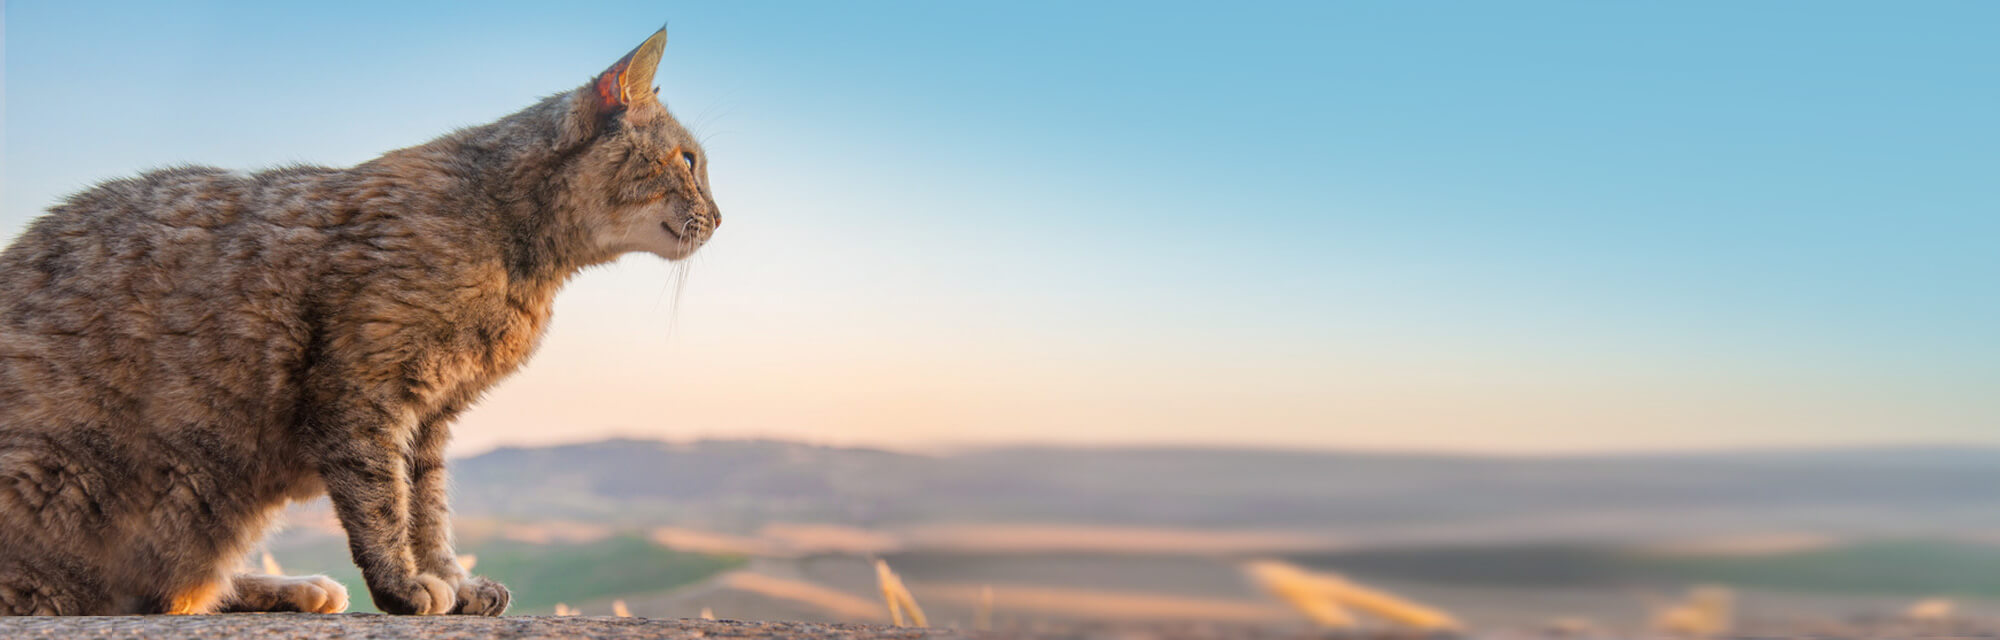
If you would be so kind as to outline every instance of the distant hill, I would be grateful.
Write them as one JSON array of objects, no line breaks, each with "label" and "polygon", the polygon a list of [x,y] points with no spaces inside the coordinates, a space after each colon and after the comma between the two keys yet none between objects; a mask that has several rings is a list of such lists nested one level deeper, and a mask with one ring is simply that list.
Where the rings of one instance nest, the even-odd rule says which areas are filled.
[{"label": "distant hill", "polygon": [[1390,539],[1408,542],[1513,539],[1637,539],[1780,531],[1868,535],[1928,535],[2000,530],[2000,450],[1903,448],[1706,454],[1497,457],[1171,448],[998,448],[938,456],[771,441],[702,441],[689,443],[615,440],[541,448],[504,448],[456,462],[457,509],[461,514],[520,519],[572,518],[625,524],[692,523],[722,530],[749,530],[771,521],[822,522],[881,528],[934,523],[1048,523],[1306,531],[1362,540]]}]

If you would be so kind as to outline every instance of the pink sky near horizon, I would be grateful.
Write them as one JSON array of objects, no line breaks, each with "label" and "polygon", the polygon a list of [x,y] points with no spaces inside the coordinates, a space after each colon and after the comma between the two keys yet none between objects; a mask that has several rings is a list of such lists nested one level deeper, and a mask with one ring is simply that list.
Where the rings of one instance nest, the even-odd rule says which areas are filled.
[{"label": "pink sky near horizon", "polygon": [[[1035,443],[1077,445],[1155,444],[1508,454],[1948,443],[1950,438],[1905,438],[1879,426],[1893,421],[1961,421],[1949,401],[1959,390],[1885,388],[1865,374],[1824,371],[1813,377],[1744,360],[1691,377],[1659,365],[1713,363],[1658,354],[1644,366],[1632,366],[1633,348],[1601,356],[1467,348],[1455,351],[1406,339],[1325,336],[1315,344],[1209,326],[1210,336],[1184,326],[1148,326],[1142,316],[1118,332],[1065,330],[1028,314],[994,318],[995,307],[939,305],[926,317],[888,323],[841,306],[821,307],[810,292],[731,286],[731,248],[724,239],[691,272],[675,313],[672,267],[642,256],[584,274],[562,296],[550,336],[532,363],[461,419],[454,436],[460,456],[504,445],[534,445],[622,437],[670,439],[769,437],[825,444],[920,449]],[[925,294],[878,298],[871,307],[924,304]],[[1838,416],[1827,411],[1829,389],[1853,388]]]}]

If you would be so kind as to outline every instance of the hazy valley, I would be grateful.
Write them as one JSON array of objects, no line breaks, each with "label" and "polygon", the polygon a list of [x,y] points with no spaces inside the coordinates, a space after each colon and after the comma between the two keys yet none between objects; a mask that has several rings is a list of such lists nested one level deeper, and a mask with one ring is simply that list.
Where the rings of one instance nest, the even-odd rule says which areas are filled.
[{"label": "hazy valley", "polygon": [[[970,622],[990,588],[996,624],[1021,626],[1050,621],[1148,618],[1295,624],[1295,614],[1249,585],[1238,568],[1243,560],[1268,556],[1345,574],[1441,604],[1479,625],[1524,625],[1561,615],[1636,622],[1659,600],[1693,584],[1724,583],[1744,590],[1746,616],[1800,616],[1892,612],[1919,596],[1950,595],[1979,612],[2000,597],[2000,451],[1924,449],[1500,458],[1239,450],[1013,448],[930,455],[764,441],[659,442],[619,440],[533,449],[502,449],[455,462],[461,548],[477,557],[478,569],[513,586],[518,613],[548,612],[559,602],[601,615],[620,599],[637,615],[822,620],[885,621],[869,559],[887,558],[938,622]],[[270,548],[287,570],[329,572],[360,590],[333,521],[318,504],[297,508]]]}]

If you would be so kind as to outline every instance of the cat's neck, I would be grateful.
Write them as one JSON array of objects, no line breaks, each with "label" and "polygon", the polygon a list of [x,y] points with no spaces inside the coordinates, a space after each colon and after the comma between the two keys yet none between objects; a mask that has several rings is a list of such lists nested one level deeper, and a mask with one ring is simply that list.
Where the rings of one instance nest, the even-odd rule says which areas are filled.
[{"label": "cat's neck", "polygon": [[583,268],[606,261],[606,257],[592,254],[588,232],[573,215],[564,215],[568,193],[565,175],[576,148],[563,148],[553,127],[564,99],[558,96],[486,125],[464,129],[416,147],[393,152],[378,160],[421,172],[435,172],[442,214],[472,216],[487,232],[485,240],[496,244],[509,273],[510,288],[522,295],[545,300]]}]

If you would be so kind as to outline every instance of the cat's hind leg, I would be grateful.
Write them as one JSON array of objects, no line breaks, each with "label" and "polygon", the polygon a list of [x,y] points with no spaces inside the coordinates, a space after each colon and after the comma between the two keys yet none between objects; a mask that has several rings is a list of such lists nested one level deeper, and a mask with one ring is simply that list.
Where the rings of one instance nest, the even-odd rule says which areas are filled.
[{"label": "cat's hind leg", "polygon": [[9,567],[0,567],[0,616],[45,616],[78,615],[98,612],[96,605],[102,605],[102,598],[91,598],[70,589],[60,581],[47,581],[38,576],[19,571]]},{"label": "cat's hind leg", "polygon": [[221,612],[282,612],[339,613],[346,610],[349,600],[346,588],[339,583],[320,575],[298,577],[276,576],[260,574],[239,574],[233,578],[234,594],[222,601]]},{"label": "cat's hind leg", "polygon": [[[35,558],[19,557],[20,547],[8,544],[5,530],[0,532],[0,616],[19,616],[100,615],[126,613],[120,610],[98,576],[80,564],[50,553]],[[9,524],[0,520],[0,528]]]}]

